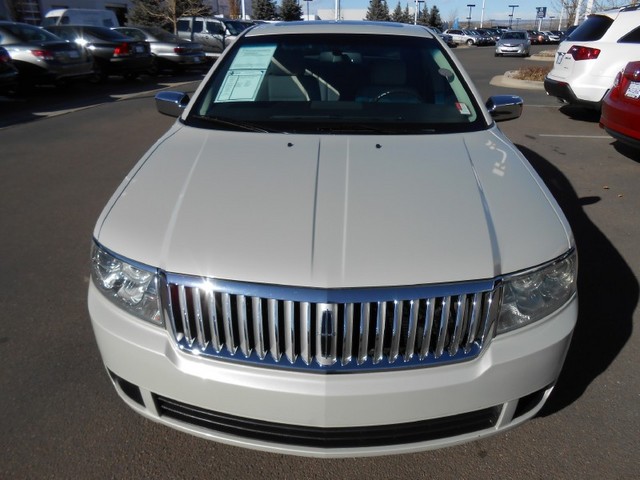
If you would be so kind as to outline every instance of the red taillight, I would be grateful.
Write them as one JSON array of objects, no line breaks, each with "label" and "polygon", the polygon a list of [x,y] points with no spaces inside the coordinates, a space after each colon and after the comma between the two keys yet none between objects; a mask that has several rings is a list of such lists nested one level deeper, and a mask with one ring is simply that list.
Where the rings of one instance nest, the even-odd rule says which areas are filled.
[{"label": "red taillight", "polygon": [[130,55],[131,51],[130,49],[130,45],[127,43],[123,43],[116,47],[115,48],[113,54],[115,56],[125,56]]},{"label": "red taillight", "polygon": [[54,60],[54,53],[50,51],[46,50],[38,49],[34,49],[30,51],[33,55],[43,60]]},{"label": "red taillight", "polygon": [[11,57],[8,54],[4,53],[0,53],[0,63],[8,63],[11,61]]},{"label": "red taillight", "polygon": [[636,61],[634,62],[629,62],[622,73],[626,79],[627,78],[632,81],[640,81],[640,61]]},{"label": "red taillight", "polygon": [[174,49],[174,53],[179,54],[183,54],[187,52],[188,51],[184,48],[180,47],[175,47]]},{"label": "red taillight", "polygon": [[579,46],[572,46],[566,53],[571,55],[575,61],[588,60],[597,59],[601,51],[601,50],[594,48]]}]

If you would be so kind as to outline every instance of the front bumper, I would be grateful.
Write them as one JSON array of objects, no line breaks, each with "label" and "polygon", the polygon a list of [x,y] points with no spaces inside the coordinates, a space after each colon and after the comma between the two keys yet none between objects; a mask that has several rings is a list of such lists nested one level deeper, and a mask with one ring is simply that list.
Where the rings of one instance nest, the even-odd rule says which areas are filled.
[{"label": "front bumper", "polygon": [[404,370],[327,375],[249,366],[185,355],[176,348],[165,330],[135,319],[112,304],[90,284],[88,304],[96,339],[104,361],[119,394],[127,404],[142,415],[182,431],[233,445],[281,453],[325,457],[345,457],[412,452],[461,443],[496,433],[519,424],[536,414],[545,402],[560,372],[577,318],[577,297],[553,316],[533,325],[495,338],[478,359],[460,364]]},{"label": "front bumper", "polygon": [[519,55],[524,56],[529,54],[529,49],[523,46],[497,46],[495,53],[501,55]]}]

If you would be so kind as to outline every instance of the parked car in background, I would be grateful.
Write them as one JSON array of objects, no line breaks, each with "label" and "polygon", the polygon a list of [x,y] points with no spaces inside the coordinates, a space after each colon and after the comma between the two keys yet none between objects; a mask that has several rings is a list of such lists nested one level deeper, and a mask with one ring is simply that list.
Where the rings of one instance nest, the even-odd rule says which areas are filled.
[{"label": "parked car in background", "polygon": [[217,56],[234,41],[242,31],[255,25],[255,22],[243,20],[212,17],[183,17],[178,20],[177,27],[177,33],[180,38],[193,41],[202,44],[204,50],[208,56]]},{"label": "parked car in background", "polygon": [[16,86],[18,82],[18,70],[13,63],[8,51],[4,47],[0,47],[0,93],[9,91]]},{"label": "parked car in background", "polygon": [[475,30],[472,30],[472,32],[476,32],[481,38],[479,45],[495,45],[496,41],[497,41],[495,32],[491,31],[487,29],[476,28]]},{"label": "parked car in background", "polygon": [[42,22],[42,26],[59,25],[89,25],[106,27],[110,28],[119,26],[119,22],[116,15],[112,10],[100,9],[65,8],[63,9],[54,9],[47,12]]},{"label": "parked car in background", "polygon": [[113,30],[140,41],[146,41],[150,46],[151,52],[153,56],[153,63],[149,72],[154,74],[161,70],[168,69],[175,72],[188,68],[208,66],[207,58],[201,44],[182,39],[175,35],[159,27],[137,26],[116,27]]},{"label": "parked car in background", "polygon": [[547,43],[547,38],[544,33],[541,32],[536,30],[526,30],[531,44],[542,44]]},{"label": "parked car in background", "polygon": [[477,46],[481,46],[494,45],[495,43],[491,35],[482,32],[478,30],[466,30],[465,32],[475,37],[475,43]]},{"label": "parked car in background", "polygon": [[439,28],[428,26],[430,27],[425,27],[436,33],[449,47],[453,48],[457,46],[457,44],[453,41],[453,37],[451,35],[443,33]]},{"label": "parked car in background", "polygon": [[6,21],[0,21],[0,46],[4,47],[9,54],[20,75],[20,88],[43,84],[63,84],[70,81],[87,78],[93,74],[93,63],[91,57],[82,47],[66,41],[39,27],[23,23]]},{"label": "parked car in background", "polygon": [[343,457],[404,453],[458,444],[514,428],[538,413],[555,387],[577,319],[577,256],[570,226],[541,178],[495,122],[519,117],[523,100],[510,94],[491,97],[485,106],[456,57],[425,27],[387,22],[301,22],[262,23],[240,36],[212,68],[192,99],[182,92],[161,92],[155,96],[159,111],[180,117],[126,177],[102,212],[93,231],[88,307],[99,350],[114,388],[125,403],[141,415],[184,432],[237,446],[297,455]]},{"label": "parked car in background", "polygon": [[477,39],[478,37],[472,35],[465,31],[461,29],[448,29],[444,31],[444,33],[450,35],[455,43],[459,45],[463,45],[465,44],[469,46],[476,45]]},{"label": "parked car in background", "polygon": [[604,98],[602,105],[600,124],[609,134],[621,142],[640,150],[640,61],[634,61],[628,63],[622,71],[618,73],[611,89]]},{"label": "parked car in background", "polygon": [[616,76],[631,59],[640,58],[640,6],[636,6],[614,9],[592,14],[559,45],[553,67],[544,80],[544,88],[549,95],[554,96],[567,103],[600,110],[603,98],[613,83]]},{"label": "parked car in background", "polygon": [[150,47],[147,42],[134,39],[107,27],[66,25],[55,25],[46,27],[48,31],[71,43],[85,48],[92,56],[94,63],[94,77],[96,81],[104,81],[109,75],[119,75],[128,78],[135,78],[140,74],[148,72],[152,66],[153,58],[151,54]]},{"label": "parked car in background", "polygon": [[502,34],[501,38],[497,43],[495,49],[495,56],[512,55],[527,57],[530,55],[530,51],[531,43],[528,35],[526,31],[521,31],[511,30]]},{"label": "parked car in background", "polygon": [[551,31],[544,31],[540,32],[546,37],[546,43],[552,44],[556,44],[559,43],[561,36]]}]

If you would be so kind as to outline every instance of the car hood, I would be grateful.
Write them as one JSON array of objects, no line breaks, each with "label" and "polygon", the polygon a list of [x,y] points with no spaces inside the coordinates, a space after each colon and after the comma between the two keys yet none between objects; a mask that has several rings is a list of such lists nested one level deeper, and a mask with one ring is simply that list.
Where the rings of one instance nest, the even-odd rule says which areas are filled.
[{"label": "car hood", "polygon": [[537,265],[563,254],[573,243],[568,225],[554,200],[526,161],[495,127],[486,131],[464,134],[397,136],[290,135],[209,131],[176,124],[145,156],[121,185],[99,218],[94,235],[101,244],[124,257],[171,272],[263,283],[272,283],[323,288],[410,285],[483,279]]}]

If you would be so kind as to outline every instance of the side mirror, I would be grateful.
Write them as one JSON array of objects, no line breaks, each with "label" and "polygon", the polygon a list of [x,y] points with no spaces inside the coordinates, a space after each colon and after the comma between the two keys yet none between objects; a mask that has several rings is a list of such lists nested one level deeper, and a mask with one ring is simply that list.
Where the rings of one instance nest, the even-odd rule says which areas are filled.
[{"label": "side mirror", "polygon": [[515,119],[519,118],[521,115],[523,107],[523,102],[522,97],[510,95],[497,95],[489,98],[485,105],[493,119],[497,122]]},{"label": "side mirror", "polygon": [[189,96],[185,92],[171,91],[164,91],[156,94],[155,97],[156,107],[159,112],[174,117],[179,117],[187,106],[190,100]]}]

